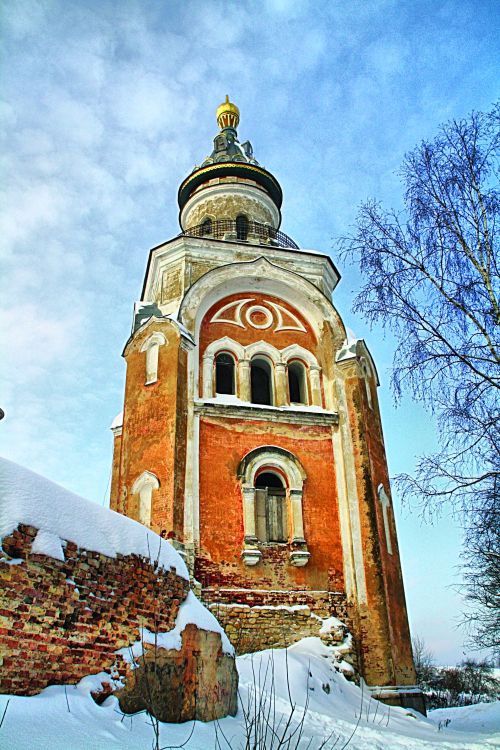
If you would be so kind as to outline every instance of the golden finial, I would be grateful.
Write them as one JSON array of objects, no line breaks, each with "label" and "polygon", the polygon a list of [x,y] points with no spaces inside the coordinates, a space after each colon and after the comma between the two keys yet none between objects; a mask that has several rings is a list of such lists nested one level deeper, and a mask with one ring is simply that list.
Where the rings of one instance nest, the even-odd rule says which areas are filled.
[{"label": "golden finial", "polygon": [[235,129],[237,128],[239,121],[239,110],[237,106],[229,101],[229,97],[227,94],[226,97],[225,102],[218,107],[216,114],[218,124],[221,130],[228,127]]}]

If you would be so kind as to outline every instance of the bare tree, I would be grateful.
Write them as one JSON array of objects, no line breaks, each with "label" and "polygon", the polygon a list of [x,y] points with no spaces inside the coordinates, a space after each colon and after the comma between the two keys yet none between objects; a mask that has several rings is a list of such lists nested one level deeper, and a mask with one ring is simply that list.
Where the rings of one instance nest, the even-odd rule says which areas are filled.
[{"label": "bare tree", "polygon": [[500,655],[499,637],[500,629],[500,513],[493,497],[490,503],[478,516],[475,523],[468,528],[462,558],[462,570],[465,583],[465,595],[469,608],[465,611],[464,619],[472,638],[476,638],[480,646],[492,648],[498,659]]},{"label": "bare tree", "polygon": [[[498,260],[500,104],[487,113],[472,113],[468,119],[445,124],[433,141],[423,142],[405,158],[401,172],[404,184],[405,210],[399,213],[370,200],[360,207],[354,234],[341,240],[341,253],[358,264],[365,281],[353,308],[370,322],[392,329],[398,341],[393,364],[392,384],[397,399],[405,389],[430,410],[437,418],[440,447],[437,453],[420,457],[414,476],[402,475],[396,481],[404,499],[417,499],[424,512],[434,512],[445,504],[461,515],[467,530],[466,575],[470,600],[478,619],[486,612],[493,629],[488,629],[485,645],[498,644],[498,596],[490,582],[500,591],[499,539],[500,453],[500,280]],[[484,536],[486,522],[495,530],[487,535],[491,547],[488,577],[472,570],[484,571],[479,542]]]},{"label": "bare tree", "polygon": [[424,687],[431,683],[436,673],[435,662],[433,654],[427,647],[423,638],[417,635],[412,638],[412,649],[417,681],[417,683],[420,687]]}]

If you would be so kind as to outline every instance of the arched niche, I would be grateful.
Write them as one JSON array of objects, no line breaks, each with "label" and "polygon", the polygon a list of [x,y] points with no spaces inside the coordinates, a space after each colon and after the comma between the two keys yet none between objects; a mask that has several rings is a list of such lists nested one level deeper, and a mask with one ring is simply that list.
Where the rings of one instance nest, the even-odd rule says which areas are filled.
[{"label": "arched niche", "polygon": [[133,495],[139,495],[138,520],[146,526],[151,526],[152,508],[152,499],[153,491],[159,489],[160,485],[158,478],[151,471],[145,471],[135,480],[131,491]]},{"label": "arched niche", "polygon": [[159,347],[166,343],[166,339],[163,333],[156,331],[146,338],[139,351],[146,353],[146,375],[145,384],[147,385],[156,382],[158,378]]}]

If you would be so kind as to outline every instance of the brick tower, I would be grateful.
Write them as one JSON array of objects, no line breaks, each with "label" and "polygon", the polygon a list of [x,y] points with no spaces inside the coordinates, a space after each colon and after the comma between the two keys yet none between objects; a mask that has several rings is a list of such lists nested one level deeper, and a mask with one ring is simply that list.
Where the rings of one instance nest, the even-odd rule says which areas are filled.
[{"label": "brick tower", "polygon": [[127,369],[123,415],[115,418],[111,507],[168,536],[183,553],[207,603],[213,603],[232,637],[239,637],[235,621],[245,623],[246,649],[261,648],[317,633],[322,619],[334,615],[348,621],[355,636],[360,670],[374,695],[393,703],[422,707],[421,696],[414,688],[415,676],[377,394],[377,371],[364,341],[350,339],[331,298],[340,275],[328,256],[301,249],[280,230],[282,191],[275,177],[257,163],[250,143],[238,141],[239,110],[227,99],[216,111],[219,128],[211,155],[182,182],[178,194],[181,234],[150,251],[141,302],[136,304],[132,331],[124,350]]}]

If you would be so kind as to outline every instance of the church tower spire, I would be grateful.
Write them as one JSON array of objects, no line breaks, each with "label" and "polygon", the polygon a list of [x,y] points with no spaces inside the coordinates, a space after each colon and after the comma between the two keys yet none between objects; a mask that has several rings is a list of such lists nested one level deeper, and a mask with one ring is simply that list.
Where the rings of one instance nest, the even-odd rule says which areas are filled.
[{"label": "church tower spire", "polygon": [[[239,143],[237,129],[240,119],[239,108],[226,96],[226,100],[217,109],[216,116],[220,131],[215,137],[212,153],[181,183],[178,194],[180,224],[183,231],[195,236],[206,236],[209,227],[213,236],[228,238],[234,235],[235,238],[258,242],[264,239],[275,240],[281,221],[282,190],[276,178],[259,164],[254,156],[252,146],[249,140]],[[297,247],[291,240],[290,247]]]}]

